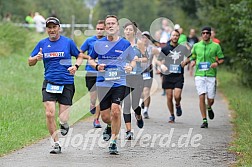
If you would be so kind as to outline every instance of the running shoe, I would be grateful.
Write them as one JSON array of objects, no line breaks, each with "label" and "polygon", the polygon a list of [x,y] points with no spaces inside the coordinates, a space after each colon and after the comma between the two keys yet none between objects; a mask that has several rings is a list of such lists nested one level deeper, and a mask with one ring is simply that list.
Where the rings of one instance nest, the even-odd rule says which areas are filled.
[{"label": "running shoe", "polygon": [[90,113],[94,115],[96,111],[96,107],[95,107],[91,109],[90,108]]},{"label": "running shoe", "polygon": [[178,106],[176,106],[176,114],[177,116],[181,116],[182,114],[182,110],[180,105]]},{"label": "running shoe", "polygon": [[108,141],[109,141],[109,140],[111,137],[111,127],[108,127],[108,126],[104,129],[103,136],[103,140]]},{"label": "running shoe", "polygon": [[135,115],[137,122],[136,122],[138,127],[141,129],[142,127],[143,129],[144,123],[142,117],[142,115],[140,115],[140,119],[136,118],[138,117],[135,113]]},{"label": "running shoe", "polygon": [[201,128],[208,128],[208,123],[207,122],[203,122],[203,125],[202,123]]},{"label": "running shoe", "polygon": [[171,123],[175,123],[175,116],[170,116],[169,119],[169,121],[167,122]]},{"label": "running shoe", "polygon": [[125,139],[128,140],[132,140],[133,138],[133,132],[129,131],[128,132],[127,130]]},{"label": "running shoe", "polygon": [[118,152],[117,148],[116,143],[110,143],[109,149],[109,153],[112,155],[117,155],[118,153]]},{"label": "running shoe", "polygon": [[98,119],[94,119],[93,124],[94,128],[101,128],[101,125]]},{"label": "running shoe", "polygon": [[68,133],[69,129],[69,127],[68,123],[63,123],[65,124],[60,124],[60,131],[63,136],[64,136]]},{"label": "running shoe", "polygon": [[143,114],[145,119],[149,119],[149,117],[148,112],[144,112]]},{"label": "running shoe", "polygon": [[214,119],[214,113],[211,107],[209,107],[208,109],[207,107],[208,113],[209,120],[210,118],[211,120]]},{"label": "running shoe", "polygon": [[54,145],[52,151],[51,149],[50,154],[60,154],[61,152],[61,148],[59,144],[58,143],[54,143],[56,144]]}]

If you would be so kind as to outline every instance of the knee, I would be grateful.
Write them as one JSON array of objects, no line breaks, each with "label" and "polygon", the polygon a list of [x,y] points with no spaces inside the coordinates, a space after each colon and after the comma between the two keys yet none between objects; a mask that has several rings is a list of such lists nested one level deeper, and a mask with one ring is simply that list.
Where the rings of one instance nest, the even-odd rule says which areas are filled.
[{"label": "knee", "polygon": [[106,122],[104,123],[110,122],[110,115],[105,114],[102,112],[100,112],[101,116],[100,114],[102,120],[104,121],[102,122]]},{"label": "knee", "polygon": [[174,99],[175,97],[175,101],[177,101],[181,100],[181,96],[179,95],[175,95]]},{"label": "knee", "polygon": [[171,94],[167,94],[167,99],[168,101],[172,101],[173,99],[173,95]]},{"label": "knee", "polygon": [[120,108],[119,105],[115,105],[113,106],[112,106],[111,110],[111,114],[112,118],[116,118],[114,119],[120,118],[121,114]]},{"label": "knee", "polygon": [[51,110],[46,110],[46,118],[49,119],[54,119],[54,112]]}]

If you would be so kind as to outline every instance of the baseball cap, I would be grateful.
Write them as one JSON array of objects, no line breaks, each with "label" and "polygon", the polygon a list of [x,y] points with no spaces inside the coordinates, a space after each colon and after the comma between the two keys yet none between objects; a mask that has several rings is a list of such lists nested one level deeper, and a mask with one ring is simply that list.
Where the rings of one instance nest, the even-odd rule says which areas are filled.
[{"label": "baseball cap", "polygon": [[142,31],[142,35],[144,35],[148,38],[150,39],[150,33],[148,31],[144,31],[143,33]]},{"label": "baseball cap", "polygon": [[51,23],[52,23],[56,25],[60,25],[60,22],[58,18],[54,17],[50,17],[46,19],[46,28],[50,22]]},{"label": "baseball cap", "polygon": [[205,31],[205,30],[209,32],[211,32],[211,27],[207,26],[206,26],[204,27],[203,27],[201,31]]}]

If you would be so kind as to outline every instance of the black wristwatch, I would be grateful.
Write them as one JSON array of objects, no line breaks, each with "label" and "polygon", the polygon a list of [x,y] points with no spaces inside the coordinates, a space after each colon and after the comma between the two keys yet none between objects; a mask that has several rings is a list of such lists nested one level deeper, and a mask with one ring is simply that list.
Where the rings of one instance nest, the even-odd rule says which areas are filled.
[{"label": "black wristwatch", "polygon": [[97,72],[98,70],[99,72],[98,67],[99,65],[97,64],[95,68]]},{"label": "black wristwatch", "polygon": [[79,65],[75,64],[75,66],[77,69],[78,71]]}]

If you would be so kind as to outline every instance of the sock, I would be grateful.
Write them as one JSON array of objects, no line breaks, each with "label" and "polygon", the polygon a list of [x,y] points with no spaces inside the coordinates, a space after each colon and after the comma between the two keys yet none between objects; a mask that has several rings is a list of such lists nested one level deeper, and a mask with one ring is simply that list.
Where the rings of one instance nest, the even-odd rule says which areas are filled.
[{"label": "sock", "polygon": [[211,109],[211,106],[207,105],[207,109]]},{"label": "sock", "polygon": [[61,146],[59,141],[56,141],[53,143],[57,144],[56,143],[60,145],[58,146]]},{"label": "sock", "polygon": [[203,118],[203,122],[206,123],[207,123],[207,118]]},{"label": "sock", "polygon": [[112,143],[116,144],[116,139],[112,140],[109,142]]},{"label": "sock", "polygon": [[144,107],[144,112],[148,112],[148,107]]},{"label": "sock", "polygon": [[174,113],[173,115],[172,113],[171,116],[175,117]]},{"label": "sock", "polygon": [[61,120],[59,121],[62,126],[63,124],[65,123],[61,121]]}]

